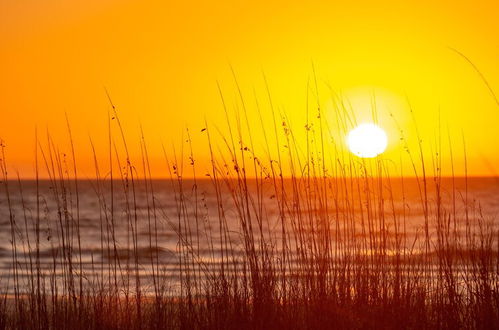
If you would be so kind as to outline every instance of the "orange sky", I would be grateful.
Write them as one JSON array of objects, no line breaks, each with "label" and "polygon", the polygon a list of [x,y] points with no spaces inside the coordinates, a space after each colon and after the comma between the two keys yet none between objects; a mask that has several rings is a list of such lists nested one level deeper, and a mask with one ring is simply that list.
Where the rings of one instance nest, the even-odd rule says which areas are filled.
[{"label": "orange sky", "polygon": [[[462,172],[462,134],[466,139],[470,175],[499,174],[499,107],[473,67],[448,47],[455,48],[470,58],[486,78],[492,88],[499,94],[499,1],[219,1],[213,2],[129,0],[25,0],[27,1],[0,1],[0,137],[6,142],[9,165],[27,177],[32,175],[35,125],[42,136],[47,128],[62,150],[67,147],[65,113],[70,117],[81,170],[91,177],[93,163],[89,141],[91,137],[99,153],[105,153],[107,146],[107,112],[110,108],[103,87],[109,90],[129,138],[137,142],[141,123],[149,143],[149,152],[159,177],[163,157],[161,145],[180,142],[186,125],[191,128],[199,160],[207,159],[205,135],[200,132],[205,117],[213,125],[224,126],[224,117],[217,86],[219,81],[231,107],[238,100],[229,64],[234,67],[244,96],[251,100],[255,94],[264,101],[266,95],[261,72],[266,74],[276,106],[303,130],[308,80],[312,75],[312,62],[315,68],[323,111],[332,111],[328,85],[349,99],[358,121],[370,121],[369,103],[373,93],[378,101],[379,124],[387,130],[390,142],[385,157],[399,159],[403,149],[396,126],[390,117],[392,113],[414,147],[417,142],[406,99],[410,99],[424,144],[430,148],[435,139],[439,112],[446,142],[448,130],[456,155],[457,171]],[[250,122],[258,118],[254,105],[249,105]],[[257,144],[263,140],[255,131]]]}]

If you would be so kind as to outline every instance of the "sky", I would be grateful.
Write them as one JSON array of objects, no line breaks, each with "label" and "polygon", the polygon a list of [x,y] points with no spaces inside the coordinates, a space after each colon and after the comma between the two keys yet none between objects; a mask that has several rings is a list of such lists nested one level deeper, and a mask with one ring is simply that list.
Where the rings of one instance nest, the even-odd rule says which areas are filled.
[{"label": "sky", "polygon": [[[144,132],[155,177],[166,176],[163,145],[169,154],[175,145],[183,145],[188,127],[200,167],[207,167],[209,154],[206,142],[205,122],[216,131],[227,132],[219,86],[229,111],[241,107],[238,86],[245,101],[251,127],[259,123],[257,101],[268,120],[267,85],[271,93],[273,105],[297,126],[297,138],[303,138],[307,104],[318,103],[326,118],[334,118],[334,94],[346,100],[357,122],[372,122],[372,105],[375,98],[378,124],[386,130],[389,142],[384,157],[397,160],[404,151],[404,144],[400,138],[402,130],[409,148],[416,149],[420,140],[431,155],[439,136],[454,149],[452,159],[457,174],[464,174],[464,149],[467,156],[468,175],[499,175],[499,107],[491,92],[499,93],[499,1],[236,1],[68,0],[0,0],[0,137],[4,142],[8,166],[25,178],[33,176],[35,135],[45,144],[47,133],[62,152],[68,152],[66,116],[69,120],[82,175],[93,176],[92,142],[99,157],[108,151],[108,114],[111,110],[106,89],[117,111],[134,157],[140,155],[140,131]],[[450,171],[450,152],[443,154],[444,174]],[[252,128],[256,144],[263,144],[263,134]]]}]

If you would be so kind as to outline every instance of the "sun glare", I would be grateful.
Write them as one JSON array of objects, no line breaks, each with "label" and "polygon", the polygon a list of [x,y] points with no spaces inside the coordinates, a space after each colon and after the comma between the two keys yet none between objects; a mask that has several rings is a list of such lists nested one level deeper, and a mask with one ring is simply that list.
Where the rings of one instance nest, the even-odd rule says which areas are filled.
[{"label": "sun glare", "polygon": [[384,152],[387,146],[387,136],[384,130],[375,124],[369,123],[362,124],[353,129],[348,133],[347,140],[348,147],[351,152],[357,156],[364,158],[372,158]]}]

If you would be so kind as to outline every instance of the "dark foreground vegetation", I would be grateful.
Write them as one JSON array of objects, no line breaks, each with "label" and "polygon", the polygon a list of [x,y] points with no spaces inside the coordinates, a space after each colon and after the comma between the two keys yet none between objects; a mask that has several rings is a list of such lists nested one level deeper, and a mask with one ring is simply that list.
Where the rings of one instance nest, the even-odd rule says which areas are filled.
[{"label": "dark foreground vegetation", "polygon": [[[244,106],[237,112],[228,135],[222,137],[223,154],[213,141],[214,131],[208,127],[202,130],[211,154],[211,168],[208,174],[198,167],[191,149],[189,131],[183,154],[165,153],[165,166],[171,179],[166,182],[174,197],[167,201],[161,199],[151,174],[145,138],[141,136],[142,159],[132,162],[117,113],[113,113],[117,139],[110,134],[108,159],[104,164],[96,158],[93,185],[99,217],[100,251],[106,251],[107,259],[83,260],[81,186],[72,142],[63,154],[49,139],[46,145],[37,141],[35,163],[37,177],[30,208],[22,189],[26,183],[7,172],[7,158],[3,146],[1,163],[3,200],[0,205],[8,219],[8,226],[1,229],[10,232],[11,262],[0,284],[4,293],[0,302],[0,328],[21,329],[490,329],[499,328],[499,233],[492,219],[483,216],[480,205],[468,196],[468,178],[442,177],[441,160],[443,152],[452,155],[453,149],[437,143],[432,154],[423,150],[406,150],[415,171],[401,174],[397,166],[381,158],[362,160],[340,150],[341,141],[334,141],[328,132],[344,132],[353,122],[348,115],[338,115],[335,125],[329,125],[321,117],[321,109],[313,110],[314,125],[307,120],[304,141],[298,142],[284,115],[275,113],[270,99],[269,105],[274,119],[274,131],[266,134],[261,157],[256,154]],[[165,237],[160,227],[166,225],[177,239],[170,267],[160,257]],[[41,262],[43,244],[52,244],[49,267]],[[416,184],[407,189],[403,174],[410,174]],[[47,243],[46,221],[56,224]],[[149,229],[145,238],[137,229],[145,223]],[[51,193],[43,195],[40,186],[49,183]],[[42,171],[50,177],[48,183],[37,179]],[[118,224],[125,224],[126,231],[117,232]],[[346,109],[338,106],[338,113],[347,113]]]}]

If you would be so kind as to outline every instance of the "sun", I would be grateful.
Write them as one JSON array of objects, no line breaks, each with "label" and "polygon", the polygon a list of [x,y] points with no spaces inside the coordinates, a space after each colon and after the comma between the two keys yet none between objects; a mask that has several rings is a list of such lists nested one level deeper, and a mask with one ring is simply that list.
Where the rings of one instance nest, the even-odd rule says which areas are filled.
[{"label": "sun", "polygon": [[387,146],[387,136],[384,130],[375,124],[369,123],[365,123],[357,126],[348,133],[347,140],[348,147],[351,152],[357,156],[364,158],[373,158],[384,152]]}]

